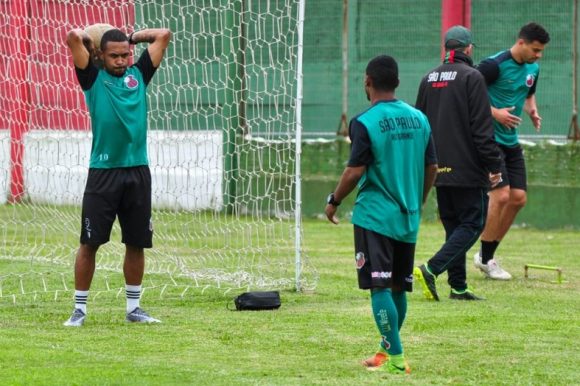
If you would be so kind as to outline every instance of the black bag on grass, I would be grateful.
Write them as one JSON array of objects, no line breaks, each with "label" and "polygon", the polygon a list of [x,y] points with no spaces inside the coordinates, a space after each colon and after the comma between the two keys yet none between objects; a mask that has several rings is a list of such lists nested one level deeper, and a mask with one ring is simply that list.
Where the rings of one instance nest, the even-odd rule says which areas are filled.
[{"label": "black bag on grass", "polygon": [[256,291],[252,292],[246,292],[233,299],[237,310],[241,311],[246,310],[269,310],[278,309],[281,305],[281,299],[278,291]]}]

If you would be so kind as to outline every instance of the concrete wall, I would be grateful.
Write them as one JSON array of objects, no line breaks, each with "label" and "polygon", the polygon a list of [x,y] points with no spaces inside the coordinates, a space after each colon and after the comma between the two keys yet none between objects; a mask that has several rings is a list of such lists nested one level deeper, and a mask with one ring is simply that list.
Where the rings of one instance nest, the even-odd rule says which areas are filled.
[{"label": "concrete wall", "polygon": [[[148,148],[152,178],[152,199],[154,208],[185,209],[220,209],[223,203],[222,190],[223,177],[222,152],[222,135],[220,131],[200,132],[150,131],[149,135]],[[35,131],[27,132],[24,140],[25,146],[24,166],[25,196],[33,203],[41,203],[61,205],[80,205],[86,181],[92,135],[88,132],[56,131],[49,130]],[[8,161],[9,151],[3,152],[0,156],[0,185],[2,192],[0,203],[5,202],[8,189],[9,166]],[[3,149],[8,149],[9,140],[7,132],[0,132],[0,143]]]}]

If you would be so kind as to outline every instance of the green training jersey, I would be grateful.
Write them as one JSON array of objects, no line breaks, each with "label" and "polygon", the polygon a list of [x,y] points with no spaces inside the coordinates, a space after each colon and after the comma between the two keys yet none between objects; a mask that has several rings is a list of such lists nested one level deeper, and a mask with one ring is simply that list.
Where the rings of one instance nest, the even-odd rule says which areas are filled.
[{"label": "green training jersey", "polygon": [[89,168],[107,168],[130,167],[148,165],[147,144],[147,105],[146,88],[156,69],[152,65],[148,50],[144,50],[137,63],[127,68],[126,72],[121,76],[110,75],[107,71],[97,69],[91,62],[86,69],[76,69],[77,75],[82,88],[91,118],[91,126],[93,135]]},{"label": "green training jersey", "polygon": [[[359,190],[355,203],[352,220],[353,224],[403,242],[416,243],[421,213],[425,168],[426,163],[436,163],[431,137],[431,131],[427,118],[422,112],[399,100],[390,100],[378,102],[361,114],[351,120],[350,129],[353,146],[348,166],[359,166],[363,164],[367,166],[366,171],[359,182]],[[427,155],[429,148],[432,155]]]},{"label": "green training jersey", "polygon": [[[478,66],[479,71],[483,74],[488,86],[488,90],[491,106],[496,108],[515,107],[511,114],[521,117],[526,98],[534,95],[539,75],[539,65],[536,63],[517,63],[509,50],[498,53],[483,61]],[[518,135],[518,128],[509,129],[494,120],[495,137],[497,142],[508,147],[514,147],[519,144]]]}]

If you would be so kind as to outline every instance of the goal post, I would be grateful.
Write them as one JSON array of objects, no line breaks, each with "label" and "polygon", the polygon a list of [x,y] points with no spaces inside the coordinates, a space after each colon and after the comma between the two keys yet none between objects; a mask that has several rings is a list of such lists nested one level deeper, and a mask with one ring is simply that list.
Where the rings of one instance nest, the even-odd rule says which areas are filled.
[{"label": "goal post", "polygon": [[305,0],[301,0],[298,5],[297,36],[298,40],[297,44],[296,75],[297,82],[296,89],[296,107],[295,114],[296,118],[295,129],[295,145],[296,153],[295,166],[296,170],[295,175],[295,200],[296,204],[295,215],[295,276],[296,290],[302,291],[302,228],[301,224],[302,204],[301,170],[302,140],[302,112],[303,90],[303,62],[304,30],[305,8]]},{"label": "goal post", "polygon": [[[0,148],[21,146],[22,157],[0,157],[0,262],[16,268],[0,275],[0,296],[29,294],[37,291],[60,292],[72,283],[72,269],[80,231],[80,205],[86,179],[91,140],[90,124],[82,93],[78,85],[65,41],[66,31],[99,22],[112,24],[125,32],[147,28],[169,28],[174,35],[162,63],[148,88],[149,108],[148,155],[152,175],[154,247],[146,251],[148,286],[178,289],[181,294],[189,288],[250,289],[272,288],[304,290],[316,286],[316,271],[308,264],[302,245],[300,176],[303,30],[305,0],[224,0],[128,2],[110,0],[53,2],[21,0],[9,3],[27,3],[29,16],[17,19],[29,32],[25,41],[31,52],[25,64],[27,83],[15,78],[13,71],[0,74],[1,105],[22,104],[30,116],[26,119],[0,118]],[[96,272],[121,273],[123,251],[117,223],[109,243],[99,249]],[[11,66],[15,56],[6,25],[17,21],[5,1],[0,7],[0,17],[7,21],[0,31],[0,58]],[[19,200],[8,204],[9,188],[15,181],[10,174],[13,169],[22,169]],[[5,92],[15,82],[31,95],[25,101],[20,94]],[[37,272],[58,273],[53,284]],[[135,46],[136,58],[146,45]],[[17,129],[22,138],[13,138]]]}]

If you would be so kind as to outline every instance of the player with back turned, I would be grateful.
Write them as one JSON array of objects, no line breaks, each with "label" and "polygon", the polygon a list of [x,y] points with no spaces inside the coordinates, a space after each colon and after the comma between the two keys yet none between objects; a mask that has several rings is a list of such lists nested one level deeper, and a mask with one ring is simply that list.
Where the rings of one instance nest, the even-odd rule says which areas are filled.
[{"label": "player with back turned", "polygon": [[[87,47],[93,46],[88,33],[76,28],[67,34],[67,43],[71,52],[78,81],[84,93],[91,119],[91,127],[93,136],[88,177],[83,198],[80,244],[75,263],[75,309],[64,325],[75,327],[83,326],[87,313],[86,304],[90,286],[94,275],[96,254],[100,246],[108,242],[114,220],[118,217],[122,232],[122,240],[126,248],[123,268],[127,300],[126,320],[130,322],[147,323],[159,323],[158,319],[153,318],[140,308],[141,287],[145,265],[144,248],[151,248],[153,231],[151,215],[151,180],[147,152],[147,101],[146,88],[160,64],[172,35],[168,29],[148,29],[135,32],[128,37],[118,29],[110,29],[102,35],[100,46],[103,68],[99,69],[95,64]],[[130,44],[149,43],[136,63],[130,66]]]},{"label": "player with back turned", "polygon": [[429,72],[420,83],[415,107],[424,112],[428,118],[432,128],[438,160],[439,169],[435,183],[439,216],[446,232],[445,243],[428,261],[415,269],[415,277],[422,284],[426,298],[439,301],[435,279],[446,270],[451,289],[450,298],[457,300],[480,300],[468,287],[466,271],[466,254],[476,241],[483,229],[486,217],[489,187],[498,184],[501,178],[501,161],[500,152],[494,139],[493,126],[485,82],[482,75],[473,67],[471,56],[473,48],[471,31],[462,26],[455,26],[446,31],[444,44],[446,53],[443,63]]},{"label": "player with back turned", "polygon": [[521,114],[525,111],[529,116],[536,130],[540,130],[541,120],[536,103],[535,94],[539,76],[539,66],[537,62],[542,56],[545,46],[550,40],[549,34],[541,25],[532,22],[525,25],[520,29],[517,40],[509,50],[502,51],[482,61],[477,67],[484,77],[486,82],[494,120],[495,136],[505,162],[505,167],[502,171],[503,181],[489,193],[489,206],[486,225],[481,236],[481,249],[474,257],[474,264],[489,278],[499,280],[509,280],[512,276],[500,267],[494,255],[496,250],[513,223],[517,214],[527,202],[527,185],[526,170],[523,151],[519,143],[517,128],[521,122]]},{"label": "player with back turned", "polygon": [[349,134],[352,141],[351,156],[334,192],[328,197],[325,212],[330,222],[339,223],[335,215],[339,204],[358,184],[359,188],[353,213],[355,256],[359,287],[370,292],[372,312],[381,337],[379,348],[375,355],[362,362],[369,370],[384,369],[391,373],[409,373],[410,369],[406,363],[399,333],[406,315],[407,307],[406,293],[412,290],[414,255],[422,208],[435,177],[437,163],[429,124],[424,114],[402,101],[395,99],[395,90],[399,84],[397,63],[392,57],[383,55],[372,59],[367,65],[364,85],[371,107],[352,119],[349,126]]}]

